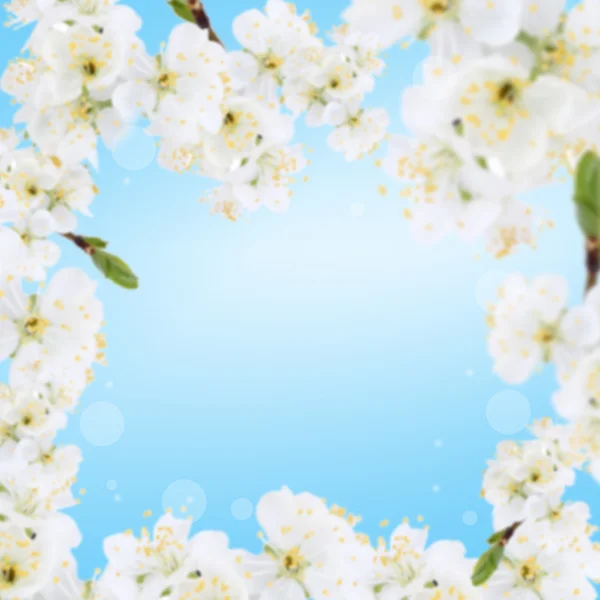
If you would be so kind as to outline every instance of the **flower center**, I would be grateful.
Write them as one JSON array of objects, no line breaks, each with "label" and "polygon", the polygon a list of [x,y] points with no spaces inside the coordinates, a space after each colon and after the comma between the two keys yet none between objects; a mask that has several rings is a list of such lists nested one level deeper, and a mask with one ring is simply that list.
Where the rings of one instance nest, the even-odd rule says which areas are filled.
[{"label": "flower center", "polygon": [[537,483],[542,479],[542,475],[539,471],[535,470],[530,473],[530,477],[529,478],[532,483]]},{"label": "flower center", "polygon": [[512,81],[505,81],[498,89],[496,101],[503,105],[513,105],[517,99],[518,95],[518,89]]},{"label": "flower center", "polygon": [[5,558],[2,565],[1,572],[0,589],[7,589],[11,587],[17,582],[18,574],[16,566]]},{"label": "flower center", "polygon": [[79,119],[85,122],[88,122],[94,118],[95,113],[95,109],[94,104],[87,99],[83,95],[73,107],[73,116],[75,119]]},{"label": "flower center", "polygon": [[98,72],[98,66],[94,59],[89,59],[84,61],[82,65],[82,69],[84,73],[87,77],[92,78],[96,76]]},{"label": "flower center", "polygon": [[428,23],[426,27],[427,34],[431,31],[431,26],[434,25],[436,20],[452,18],[456,16],[458,7],[460,0],[420,0],[422,6],[426,14],[426,19]]},{"label": "flower center", "polygon": [[341,85],[341,78],[337,76],[334,76],[330,78],[329,83],[329,87],[332,89],[338,89]]},{"label": "flower center", "polygon": [[299,549],[297,547],[292,549],[286,554],[282,557],[282,563],[286,571],[293,574],[298,574],[302,567],[302,557],[299,553]]},{"label": "flower center", "polygon": [[435,15],[439,15],[447,13],[451,9],[452,5],[452,0],[425,0],[425,9],[431,13]]},{"label": "flower center", "polygon": [[274,54],[270,53],[262,58],[262,65],[265,70],[272,71],[278,70],[282,66],[283,62],[284,62],[282,58]]},{"label": "flower center", "polygon": [[26,186],[26,191],[29,196],[33,197],[38,195],[40,191],[38,187],[35,183],[31,183]]},{"label": "flower center", "polygon": [[157,79],[157,85],[161,91],[166,91],[174,89],[176,86],[177,78],[177,74],[172,72],[165,72],[160,75]]},{"label": "flower center", "polygon": [[530,558],[524,563],[519,567],[518,572],[519,576],[523,583],[529,586],[536,583],[542,574],[539,566],[534,558]]},{"label": "flower center", "polygon": [[556,333],[553,327],[546,325],[542,325],[537,331],[534,336],[534,340],[539,343],[544,345],[548,345],[553,343],[556,339]]},{"label": "flower center", "polygon": [[238,122],[238,118],[237,116],[234,112],[228,111],[224,117],[223,122],[224,126],[233,128]]},{"label": "flower center", "polygon": [[31,316],[24,322],[24,331],[26,335],[31,337],[42,336],[45,332],[49,324],[47,320],[37,316]]}]

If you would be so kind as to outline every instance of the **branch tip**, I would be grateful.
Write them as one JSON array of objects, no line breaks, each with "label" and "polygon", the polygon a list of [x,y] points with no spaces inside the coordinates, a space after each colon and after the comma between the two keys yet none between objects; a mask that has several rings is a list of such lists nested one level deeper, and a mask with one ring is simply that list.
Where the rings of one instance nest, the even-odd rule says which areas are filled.
[{"label": "branch tip", "polygon": [[64,238],[69,240],[75,244],[79,248],[84,252],[90,256],[91,256],[95,253],[96,249],[93,245],[86,241],[84,237],[70,233],[64,233],[66,234],[61,234]]},{"label": "branch tip", "polygon": [[187,0],[190,9],[195,19],[197,24],[200,28],[208,31],[209,37],[210,40],[221,45],[221,46],[225,47],[222,41],[212,27],[211,23],[202,1],[198,0]]},{"label": "branch tip", "polygon": [[586,269],[587,273],[586,284],[586,291],[590,291],[596,285],[598,278],[598,273],[600,270],[600,246],[598,238],[594,237],[587,237],[585,247],[586,255]]}]

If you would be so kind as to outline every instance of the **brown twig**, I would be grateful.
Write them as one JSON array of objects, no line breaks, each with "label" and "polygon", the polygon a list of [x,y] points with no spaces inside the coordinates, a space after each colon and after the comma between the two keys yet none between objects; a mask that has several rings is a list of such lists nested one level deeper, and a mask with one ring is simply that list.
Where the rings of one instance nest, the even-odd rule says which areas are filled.
[{"label": "brown twig", "polygon": [[210,40],[219,44],[224,47],[225,47],[222,41],[212,27],[210,20],[207,14],[202,1],[198,0],[187,0],[190,8],[198,26],[202,29],[208,30]]},{"label": "brown twig", "polygon": [[505,547],[513,537],[518,528],[524,523],[520,521],[515,523],[509,527],[505,529],[502,537],[500,541],[498,542],[500,546]]},{"label": "brown twig", "polygon": [[600,247],[598,238],[592,237],[586,238],[586,268],[587,272],[586,287],[586,291],[591,290],[596,285],[598,278],[598,273],[600,270]]},{"label": "brown twig", "polygon": [[71,241],[78,247],[91,257],[96,251],[96,248],[87,242],[84,237],[70,233],[66,233],[61,236]]}]

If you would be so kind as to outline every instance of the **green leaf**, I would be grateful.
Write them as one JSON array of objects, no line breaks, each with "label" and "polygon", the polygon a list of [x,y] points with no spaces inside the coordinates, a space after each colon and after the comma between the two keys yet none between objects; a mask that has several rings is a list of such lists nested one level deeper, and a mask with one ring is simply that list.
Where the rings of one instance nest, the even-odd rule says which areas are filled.
[{"label": "green leaf", "polygon": [[138,278],[127,264],[123,260],[116,256],[100,250],[96,250],[92,256],[93,263],[107,278],[118,285],[127,289],[137,289],[139,284]]},{"label": "green leaf", "polygon": [[480,586],[489,580],[495,572],[503,559],[504,553],[504,545],[496,544],[482,555],[476,563],[471,579],[474,586]]},{"label": "green leaf", "polygon": [[104,249],[108,246],[108,242],[100,238],[91,236],[82,236],[83,240],[88,244],[93,247],[97,249]]},{"label": "green leaf", "polygon": [[598,210],[594,206],[583,204],[578,204],[576,208],[576,215],[578,224],[586,237],[591,238],[598,237],[600,230]]},{"label": "green leaf", "polygon": [[196,23],[194,16],[188,4],[183,0],[169,0],[168,2],[176,15],[185,20],[189,22]]},{"label": "green leaf", "polygon": [[588,237],[592,237],[597,238],[600,234],[600,157],[591,150],[583,155],[577,167],[575,177],[575,186],[574,199],[577,210],[577,218],[580,226],[584,234]]}]

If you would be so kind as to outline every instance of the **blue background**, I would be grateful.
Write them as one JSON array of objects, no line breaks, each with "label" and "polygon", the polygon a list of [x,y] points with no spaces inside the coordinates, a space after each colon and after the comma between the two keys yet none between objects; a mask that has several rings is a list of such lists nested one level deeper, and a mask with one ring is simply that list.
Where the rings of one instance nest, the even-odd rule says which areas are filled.
[{"label": "blue background", "polygon": [[[281,216],[262,212],[236,225],[210,215],[198,201],[211,182],[161,171],[155,164],[135,173],[124,169],[104,150],[97,179],[101,192],[93,206],[94,220],[81,219],[80,232],[109,238],[114,252],[127,259],[141,277],[141,289],[131,293],[101,281],[98,292],[105,304],[109,367],[97,369],[97,379],[83,397],[82,410],[98,401],[113,402],[125,417],[125,435],[112,447],[94,447],[82,435],[77,414],[61,440],[82,445],[85,459],[77,486],[87,489],[80,506],[71,511],[85,535],[78,555],[84,577],[103,564],[102,538],[110,533],[151,523],[141,515],[148,508],[160,514],[163,491],[179,478],[197,481],[207,496],[207,510],[195,527],[226,529],[234,544],[257,549],[255,520],[236,521],[230,506],[239,497],[256,502],[264,492],[286,485],[297,491],[309,490],[364,517],[363,529],[374,536],[390,534],[378,524],[423,515],[433,538],[462,539],[472,555],[480,552],[491,529],[489,506],[479,498],[482,471],[501,437],[486,420],[488,399],[508,387],[492,374],[486,350],[484,313],[475,298],[494,270],[521,271],[529,275],[555,271],[569,277],[574,304],[581,300],[584,279],[582,241],[573,217],[569,181],[540,192],[531,199],[556,221],[555,230],[542,234],[537,252],[526,250],[499,263],[453,238],[431,248],[413,242],[401,213],[405,205],[371,157],[351,166],[325,146],[326,131],[299,128],[297,137],[312,149],[309,183],[297,185],[291,209]],[[425,46],[388,52],[388,68],[367,104],[387,107],[393,118],[393,131],[403,131],[398,112],[400,91],[413,80]],[[177,21],[162,1],[129,0],[144,19],[143,37],[154,52]],[[258,5],[257,0],[206,1],[213,23],[229,48],[237,48],[230,31],[234,15]],[[547,369],[519,389],[530,399],[534,418],[551,414],[552,372]],[[309,8],[322,32],[336,24],[348,0],[303,0],[298,9]],[[17,55],[29,31],[0,31],[0,65]],[[77,265],[97,276],[82,253],[65,244],[61,266]],[[589,499],[597,496],[595,484],[583,475],[572,495]],[[0,124],[9,125],[13,109],[5,96],[0,98]],[[475,511],[480,519],[473,527],[462,522],[465,511]],[[364,217],[351,215],[352,203],[364,204]],[[389,185],[387,197],[377,194],[379,184]],[[109,479],[118,482],[115,492],[106,488]],[[600,500],[591,505],[597,515]]]}]

